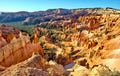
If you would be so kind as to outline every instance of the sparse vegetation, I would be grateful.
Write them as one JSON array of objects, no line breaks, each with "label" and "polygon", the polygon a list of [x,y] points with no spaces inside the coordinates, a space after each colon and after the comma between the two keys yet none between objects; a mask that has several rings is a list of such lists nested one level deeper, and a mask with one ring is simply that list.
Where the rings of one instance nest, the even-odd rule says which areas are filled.
[{"label": "sparse vegetation", "polygon": [[21,30],[21,31],[26,32],[30,35],[33,35],[34,25],[23,25],[22,22],[11,22],[7,23],[3,23],[9,25],[10,25]]}]

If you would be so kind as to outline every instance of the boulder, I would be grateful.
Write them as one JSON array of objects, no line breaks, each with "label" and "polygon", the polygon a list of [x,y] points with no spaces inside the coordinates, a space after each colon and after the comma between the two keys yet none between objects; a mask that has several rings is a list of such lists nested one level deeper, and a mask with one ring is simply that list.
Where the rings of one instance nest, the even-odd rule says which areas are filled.
[{"label": "boulder", "polygon": [[[69,75],[70,76],[88,76],[89,72],[89,71],[86,67],[78,65],[79,64],[75,64],[71,69],[71,71]],[[70,70],[70,69],[69,68],[69,70]]]},{"label": "boulder", "polygon": [[53,76],[63,75],[65,72],[64,67],[62,65],[58,64],[57,63],[53,61],[49,61],[50,68],[48,68],[49,74],[51,69],[53,72]]}]

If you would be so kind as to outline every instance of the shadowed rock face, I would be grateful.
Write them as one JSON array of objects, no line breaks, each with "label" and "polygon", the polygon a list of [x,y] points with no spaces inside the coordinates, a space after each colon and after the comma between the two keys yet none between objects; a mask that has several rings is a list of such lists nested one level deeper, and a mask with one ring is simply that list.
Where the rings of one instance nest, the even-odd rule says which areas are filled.
[{"label": "shadowed rock face", "polygon": [[0,48],[6,45],[7,44],[6,40],[2,37],[0,37]]},{"label": "shadowed rock face", "polygon": [[1,36],[0,37],[0,48],[5,47],[3,46],[7,45],[7,43],[5,39]]}]

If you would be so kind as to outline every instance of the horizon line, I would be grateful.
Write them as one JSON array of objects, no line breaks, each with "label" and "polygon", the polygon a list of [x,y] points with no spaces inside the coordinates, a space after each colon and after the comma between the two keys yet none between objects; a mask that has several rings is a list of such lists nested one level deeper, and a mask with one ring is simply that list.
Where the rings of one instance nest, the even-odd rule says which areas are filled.
[{"label": "horizon line", "polygon": [[105,9],[108,8],[118,10],[120,10],[120,8],[108,7],[85,7],[81,8],[50,8],[42,10],[29,11],[23,10],[11,11],[0,11],[1,14],[2,12],[5,13],[3,12],[9,13],[22,12],[32,12],[45,11],[53,9],[66,9],[70,10],[75,9],[88,9],[101,8]]}]

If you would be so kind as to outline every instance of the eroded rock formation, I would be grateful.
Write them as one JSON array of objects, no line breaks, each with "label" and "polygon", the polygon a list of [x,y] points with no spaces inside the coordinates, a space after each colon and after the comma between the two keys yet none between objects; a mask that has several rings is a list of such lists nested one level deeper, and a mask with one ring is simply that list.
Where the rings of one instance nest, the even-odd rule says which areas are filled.
[{"label": "eroded rock formation", "polygon": [[[20,30],[15,30],[15,28],[9,26],[3,25],[0,28],[1,31],[0,34],[0,75],[4,76],[7,75],[23,76],[32,75],[38,76],[36,75],[40,74],[43,76],[71,76],[71,75],[75,76],[79,75],[84,76],[119,76],[120,74],[120,68],[119,64],[120,60],[120,54],[119,56],[120,50],[120,24],[120,18],[118,14],[112,13],[112,9],[105,9],[103,10],[108,10],[107,12],[102,10],[102,9],[97,8],[99,9],[87,9],[87,11],[83,10],[73,10],[70,12],[70,10],[58,9],[60,10],[47,10],[47,15],[51,17],[45,17],[45,19],[49,21],[47,22],[43,21],[35,26],[34,33],[31,37],[26,34],[25,36]],[[63,20],[54,20],[53,16],[55,16],[60,19],[63,18]],[[71,15],[66,15],[66,13],[69,13],[69,14],[73,13],[74,12],[76,13]],[[34,20],[34,18],[30,20]],[[63,15],[64,13],[64,16],[60,16]],[[104,13],[106,14],[101,14]],[[50,21],[48,20],[51,19]]]}]

